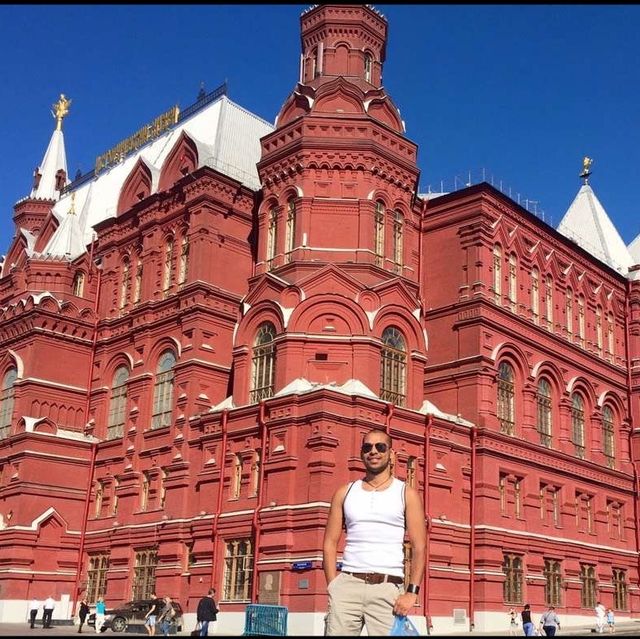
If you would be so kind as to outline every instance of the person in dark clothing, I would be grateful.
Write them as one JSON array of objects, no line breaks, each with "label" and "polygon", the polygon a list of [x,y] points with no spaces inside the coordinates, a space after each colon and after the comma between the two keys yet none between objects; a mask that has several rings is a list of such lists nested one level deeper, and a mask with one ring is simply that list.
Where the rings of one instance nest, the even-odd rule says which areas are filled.
[{"label": "person in dark clothing", "polygon": [[86,600],[86,596],[83,596],[79,603],[78,613],[79,623],[78,633],[82,633],[82,628],[86,621],[87,615],[89,614],[90,610],[89,606]]},{"label": "person in dark clothing", "polygon": [[202,597],[198,604],[197,611],[197,621],[200,625],[200,636],[208,636],[209,623],[217,621],[217,616],[218,610],[214,599],[215,589],[211,588],[206,596]]},{"label": "person in dark clothing", "polygon": [[521,613],[521,617],[525,636],[534,636],[534,625],[531,619],[531,609],[529,604],[526,604],[523,609]]}]

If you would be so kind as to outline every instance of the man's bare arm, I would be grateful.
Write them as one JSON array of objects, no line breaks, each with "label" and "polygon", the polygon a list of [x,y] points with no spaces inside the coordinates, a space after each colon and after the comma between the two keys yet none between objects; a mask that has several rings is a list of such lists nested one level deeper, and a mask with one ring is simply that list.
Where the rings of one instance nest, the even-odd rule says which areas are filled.
[{"label": "man's bare arm", "polygon": [[344,485],[335,492],[331,502],[323,543],[323,567],[327,585],[336,577],[337,573],[336,563],[337,559],[337,547],[342,533],[343,525],[343,504],[348,485]]}]

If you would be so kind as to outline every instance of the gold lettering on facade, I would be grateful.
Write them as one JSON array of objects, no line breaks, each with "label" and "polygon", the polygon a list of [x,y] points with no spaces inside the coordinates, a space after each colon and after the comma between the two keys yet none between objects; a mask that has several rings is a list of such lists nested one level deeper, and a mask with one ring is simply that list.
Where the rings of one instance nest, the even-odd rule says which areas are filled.
[{"label": "gold lettering on facade", "polygon": [[132,152],[136,150],[148,142],[158,137],[164,132],[178,122],[179,108],[177,105],[155,118],[152,122],[144,126],[131,136],[122,141],[105,153],[96,158],[95,167],[95,174],[99,173],[100,171],[121,161]]}]

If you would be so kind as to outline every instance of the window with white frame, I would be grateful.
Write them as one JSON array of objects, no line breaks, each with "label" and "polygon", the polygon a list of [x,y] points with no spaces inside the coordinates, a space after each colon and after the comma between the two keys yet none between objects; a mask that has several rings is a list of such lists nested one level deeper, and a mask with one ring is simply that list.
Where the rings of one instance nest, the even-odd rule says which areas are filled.
[{"label": "window with white frame", "polygon": [[509,435],[513,435],[515,431],[515,376],[513,368],[508,362],[504,361],[500,363],[498,370],[497,389],[497,415],[500,427],[500,432]]},{"label": "window with white frame", "polygon": [[290,198],[287,203],[287,215],[285,257],[285,262],[290,262],[292,258],[292,252],[295,247],[296,225],[296,204],[294,198]]},{"label": "window with white frame", "polygon": [[277,249],[278,211],[276,206],[272,206],[269,212],[267,236],[267,264],[269,271],[275,266],[275,260]]},{"label": "window with white frame", "polygon": [[253,573],[253,552],[251,539],[239,539],[226,542],[225,555],[225,566],[223,600],[227,601],[249,601],[251,597]]},{"label": "window with white frame", "polygon": [[158,563],[157,554],[157,548],[148,548],[135,553],[132,587],[132,600],[150,599],[155,592],[156,576],[156,571]]},{"label": "window with white frame", "polygon": [[604,405],[602,412],[602,435],[603,451],[609,468],[615,468],[615,438],[614,413],[612,409],[609,405]]},{"label": "window with white frame", "polygon": [[509,304],[511,311],[515,312],[517,307],[517,258],[515,254],[510,254],[509,259]]},{"label": "window with white frame", "polygon": [[552,407],[551,386],[547,379],[541,378],[538,383],[536,399],[537,407],[537,428],[540,438],[540,443],[547,447],[551,447],[552,443]]},{"label": "window with white frame", "polygon": [[251,402],[255,403],[261,400],[272,396],[274,392],[275,358],[275,345],[274,341],[276,336],[275,326],[270,322],[264,322],[259,326],[253,346],[252,367]]},{"label": "window with white frame", "polygon": [[532,317],[535,324],[539,324],[539,270],[534,266],[531,271],[531,299]]},{"label": "window with white frame", "polygon": [[553,314],[553,280],[550,274],[546,276],[545,293],[545,319],[548,330],[553,331],[553,323],[554,319]]},{"label": "window with white frame", "polygon": [[502,252],[499,244],[495,244],[493,248],[493,281],[494,299],[497,304],[501,304],[502,282]]},{"label": "window with white frame", "polygon": [[579,459],[584,459],[585,455],[585,423],[584,400],[579,393],[573,393],[571,398],[572,400],[571,417],[572,423],[572,436],[571,440],[574,446],[574,453]]},{"label": "window with white frame", "polygon": [[404,223],[404,218],[401,212],[395,210],[394,214],[393,235],[392,239],[393,241],[392,251],[393,259],[393,272],[402,274],[403,262],[403,245]]},{"label": "window with white frame", "polygon": [[165,351],[160,357],[158,363],[154,387],[153,410],[151,428],[154,429],[171,425],[172,421],[174,380],[174,367],[176,362],[176,358],[172,351]]},{"label": "window with white frame", "polygon": [[384,266],[384,256],[385,252],[384,241],[385,217],[385,208],[383,202],[377,200],[375,204],[374,221],[374,240],[375,262],[377,266]]},{"label": "window with white frame", "polygon": [[12,423],[14,409],[15,395],[15,390],[14,386],[17,379],[17,368],[9,368],[5,374],[2,381],[2,387],[0,391],[0,439],[6,438],[10,435],[10,431]]},{"label": "window with white frame", "polygon": [[382,334],[381,365],[380,399],[404,407],[406,396],[406,364],[407,356],[405,340],[400,330],[395,327],[387,327]]},{"label": "window with white frame", "polygon": [[129,376],[129,369],[125,366],[119,366],[115,372],[112,383],[107,432],[107,439],[115,439],[123,436],[126,414],[127,392],[127,383]]}]

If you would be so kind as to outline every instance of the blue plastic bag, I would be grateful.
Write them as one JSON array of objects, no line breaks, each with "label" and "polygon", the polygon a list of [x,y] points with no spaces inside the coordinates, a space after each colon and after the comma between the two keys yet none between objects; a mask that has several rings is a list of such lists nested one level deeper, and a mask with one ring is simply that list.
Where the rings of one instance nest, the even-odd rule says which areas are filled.
[{"label": "blue plastic bag", "polygon": [[414,624],[405,616],[395,616],[394,623],[392,627],[390,632],[390,636],[419,636],[419,633]]}]

